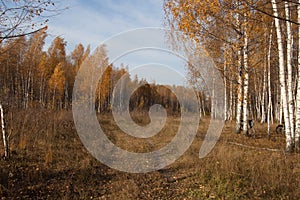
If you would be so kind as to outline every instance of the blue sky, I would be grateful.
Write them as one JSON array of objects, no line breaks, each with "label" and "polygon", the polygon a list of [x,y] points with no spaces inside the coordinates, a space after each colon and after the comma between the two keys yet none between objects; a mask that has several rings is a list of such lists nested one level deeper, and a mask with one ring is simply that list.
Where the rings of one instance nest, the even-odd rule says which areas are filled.
[{"label": "blue sky", "polygon": [[62,36],[67,42],[67,48],[68,52],[72,51],[77,43],[82,43],[84,46],[91,45],[92,49],[98,46],[105,39],[121,32],[136,28],[149,27],[163,27],[163,20],[164,16],[163,11],[163,0],[65,0],[58,6],[63,7],[68,7],[68,9],[62,12],[60,15],[50,18],[48,33],[49,35],[47,43],[49,44],[56,36]]},{"label": "blue sky", "polygon": [[[163,0],[63,0],[59,7],[69,7],[59,15],[51,18],[48,24],[48,36],[46,44],[46,50],[52,41],[57,35],[63,37],[67,43],[67,52],[69,53],[74,49],[77,44],[82,43],[85,47],[90,44],[92,51],[104,41],[119,33],[134,29],[148,27],[163,27],[164,19]],[[175,55],[158,52],[148,52],[137,52],[130,54],[115,62],[115,66],[120,66],[121,62],[130,69],[143,65],[154,66],[166,65],[184,74],[183,64]],[[166,70],[157,72],[157,79],[159,75],[164,76],[166,81],[165,84],[182,84],[184,80],[178,80],[169,74]],[[155,81],[156,78],[149,74],[147,78],[147,73],[140,73],[138,78],[145,78],[149,81]],[[127,45],[130,46],[134,39],[122,43],[122,47]],[[149,40],[157,40],[157,38],[151,38],[151,34],[143,36]],[[166,45],[161,42],[161,48]],[[109,54],[113,49],[108,49]],[[135,75],[133,71],[131,77]]]}]

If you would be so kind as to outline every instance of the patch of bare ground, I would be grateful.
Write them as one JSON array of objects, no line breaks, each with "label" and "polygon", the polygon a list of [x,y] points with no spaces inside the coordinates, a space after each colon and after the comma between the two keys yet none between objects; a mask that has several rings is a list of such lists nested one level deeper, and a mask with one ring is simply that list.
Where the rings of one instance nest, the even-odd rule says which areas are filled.
[{"label": "patch of bare ground", "polygon": [[[174,163],[161,170],[142,174],[133,174],[117,171],[102,164],[90,155],[81,142],[76,132],[71,112],[69,111],[55,113],[47,111],[39,111],[32,110],[24,112],[14,112],[8,122],[8,131],[11,131],[11,143],[12,157],[9,161],[0,160],[0,196],[4,199],[152,199],[300,199],[300,193],[300,154],[287,154],[283,151],[285,144],[284,136],[275,134],[275,124],[271,128],[272,132],[270,141],[267,136],[267,128],[265,124],[255,123],[256,137],[247,137],[234,133],[234,122],[227,122],[216,146],[208,156],[202,159],[198,159],[198,154],[209,123],[209,117],[203,118],[200,123],[198,132],[191,147]],[[110,115],[99,115],[99,121],[108,137],[117,145],[125,149],[136,152],[149,152],[160,148],[169,142],[176,133],[180,122],[180,117],[169,117],[166,126],[158,135],[148,139],[137,139],[122,133],[115,123]],[[133,116],[138,124],[144,125],[149,122],[146,117],[138,116]]]}]

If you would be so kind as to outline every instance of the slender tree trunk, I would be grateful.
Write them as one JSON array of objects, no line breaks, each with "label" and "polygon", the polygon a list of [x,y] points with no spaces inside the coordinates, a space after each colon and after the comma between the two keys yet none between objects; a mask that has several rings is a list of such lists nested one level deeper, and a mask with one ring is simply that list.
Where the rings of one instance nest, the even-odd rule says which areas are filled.
[{"label": "slender tree trunk", "polygon": [[225,55],[224,70],[224,120],[227,121],[227,110],[228,112],[227,103],[227,89],[226,84],[227,86],[226,77],[226,66],[227,64],[226,57]]},{"label": "slender tree trunk", "polygon": [[242,102],[243,98],[242,93],[243,82],[242,75],[242,63],[241,58],[242,60],[241,51],[239,48],[238,53],[238,87],[237,96],[236,113],[236,133],[240,133],[241,129],[241,125],[242,111]]},{"label": "slender tree trunk", "polygon": [[69,85],[68,87],[68,81],[65,80],[64,89],[64,94],[65,92],[64,97],[64,107],[67,111],[68,107],[68,103],[69,97],[68,89]]},{"label": "slender tree trunk", "polygon": [[229,120],[232,120],[234,116],[233,107],[233,98],[234,100],[233,95],[233,84],[231,80],[230,82],[230,91],[229,98],[230,96],[229,103]]},{"label": "slender tree trunk", "polygon": [[[294,140],[294,99],[293,95],[292,72],[292,42],[291,23],[288,21],[286,21],[287,37],[287,83],[288,103],[289,117],[290,123],[291,131],[292,143]],[[289,4],[286,0],[285,2],[285,11],[286,19],[289,20],[290,20],[290,13]]]},{"label": "slender tree trunk", "polygon": [[[238,85],[237,94],[236,113],[236,133],[240,133],[241,132],[242,124],[241,125],[242,117],[242,112],[243,90],[243,82],[242,75],[243,77],[242,62],[242,54],[241,52],[242,50],[240,45],[241,41],[241,37],[242,36],[238,35],[238,48],[237,53],[238,59],[237,64],[238,62]],[[236,23],[238,28],[239,30],[240,28],[240,15],[238,14]]]},{"label": "slender tree trunk", "polygon": [[279,106],[278,104],[279,108],[279,123],[282,124],[283,124],[283,120],[282,122],[283,118],[283,103],[282,96],[280,90],[281,90],[281,86],[280,85],[278,90],[279,94]]},{"label": "slender tree trunk", "polygon": [[246,13],[244,17],[245,22],[244,29],[244,40],[243,53],[244,71],[244,86],[243,107],[243,133],[246,135],[248,135],[248,96],[249,82],[248,63],[248,42],[247,27],[246,22],[247,24],[247,20]]},{"label": "slender tree trunk", "polygon": [[263,83],[262,90],[261,108],[261,123],[264,123],[266,119],[266,111],[265,113],[266,109],[265,108],[266,90],[267,92],[266,87],[267,71],[267,67],[268,66],[264,65]]},{"label": "slender tree trunk", "polygon": [[[194,91],[196,91],[198,92],[195,92],[196,93],[196,97],[199,105],[199,117],[202,118],[202,112],[201,111],[202,103],[200,95],[200,92],[195,89],[197,88],[194,87]],[[177,107],[178,108],[179,108],[178,104]]]},{"label": "slender tree trunk", "polygon": [[212,82],[213,86],[212,87],[211,102],[211,116],[214,120],[216,115],[215,108],[215,100],[216,102],[215,95],[215,76],[213,73],[213,78]]},{"label": "slender tree trunk", "polygon": [[[300,150],[300,26],[298,26],[298,74],[297,81],[298,83],[297,88],[296,105],[296,122],[295,139],[295,150],[298,151]],[[300,23],[300,0],[298,0],[297,11],[298,19],[298,23]]]},{"label": "slender tree trunk", "polygon": [[257,90],[255,97],[253,98],[255,103],[254,102],[255,106],[256,114],[256,119],[261,119],[261,100],[260,95],[261,97],[261,92],[260,92],[261,90],[259,80],[255,80],[257,81],[254,81],[254,87],[256,92]]},{"label": "slender tree trunk", "polygon": [[4,112],[2,104],[0,104],[0,111],[1,125],[2,133],[4,148],[4,155],[5,159],[9,159],[10,157],[10,153],[9,142],[8,137],[5,130],[5,123],[4,116]]},{"label": "slender tree trunk", "polygon": [[201,97],[202,103],[202,111],[204,116],[206,116],[205,102],[205,98],[206,98],[204,93],[202,93],[202,99]]},{"label": "slender tree trunk", "polygon": [[272,114],[272,102],[271,85],[271,72],[270,74],[271,66],[271,54],[272,42],[273,28],[273,24],[271,30],[271,31],[269,39],[269,44],[267,58],[267,77],[268,85],[267,83],[268,91],[268,105],[267,114],[268,132],[268,138],[270,138],[270,123],[273,123]]},{"label": "slender tree trunk", "polygon": [[288,99],[287,94],[285,81],[286,81],[285,75],[284,58],[284,51],[281,31],[280,22],[278,18],[278,13],[276,0],[271,0],[273,11],[274,13],[274,17],[277,36],[278,49],[279,65],[279,76],[281,92],[282,104],[284,115],[285,128],[286,142],[286,151],[290,152],[293,148],[292,136],[291,134],[290,117],[288,107]]}]

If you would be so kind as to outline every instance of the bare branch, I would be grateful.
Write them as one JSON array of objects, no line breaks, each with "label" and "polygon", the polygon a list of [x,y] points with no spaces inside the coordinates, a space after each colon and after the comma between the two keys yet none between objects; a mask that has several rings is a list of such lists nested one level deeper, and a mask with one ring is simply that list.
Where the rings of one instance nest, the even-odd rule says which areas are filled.
[{"label": "bare branch", "polygon": [[46,26],[39,29],[35,30],[34,31],[21,34],[8,36],[3,36],[5,37],[0,36],[0,38],[1,40],[15,38],[24,36],[36,33],[40,31],[46,31],[48,27],[49,26]]},{"label": "bare branch", "polygon": [[[248,0],[243,0],[241,1],[245,2],[246,5],[252,9],[262,13],[270,17],[279,19],[280,20],[287,21],[294,24],[299,25],[300,25],[300,23],[297,22],[292,20],[288,19],[278,16],[274,16],[273,14],[269,13],[266,11],[257,7],[258,6],[255,6],[247,1]],[[291,2],[296,3],[292,1],[287,1],[287,2]]]}]

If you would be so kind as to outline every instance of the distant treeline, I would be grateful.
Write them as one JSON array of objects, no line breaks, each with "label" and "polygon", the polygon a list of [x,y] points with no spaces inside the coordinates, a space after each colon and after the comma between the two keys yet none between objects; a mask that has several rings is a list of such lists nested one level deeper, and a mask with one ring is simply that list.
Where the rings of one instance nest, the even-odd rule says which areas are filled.
[{"label": "distant treeline", "polygon": [[[12,40],[8,40],[0,44],[0,101],[6,106],[19,109],[36,108],[42,108],[58,110],[71,108],[73,85],[78,71],[83,61],[87,61],[89,65],[93,65],[90,53],[90,47],[85,48],[82,44],[77,45],[73,51],[68,55],[66,53],[66,43],[62,37],[56,37],[47,51],[43,51],[47,32],[41,31],[29,37],[20,37]],[[98,85],[95,96],[95,109],[99,112],[110,112],[112,107],[111,102],[115,85],[122,76],[126,75],[128,80],[123,83],[122,94],[131,95],[128,108],[132,111],[137,110],[148,110],[151,105],[156,104],[160,104],[166,108],[171,113],[176,113],[183,109],[195,111],[196,107],[195,102],[189,102],[189,96],[193,91],[182,86],[162,86],[154,83],[150,84],[143,80],[139,80],[136,75],[133,79],[128,75],[128,71],[125,66],[116,67],[109,63],[104,45],[98,49],[100,53],[96,59],[100,59],[102,64],[108,66],[101,79]],[[204,92],[199,92],[197,95],[198,99],[202,104],[201,108],[203,112],[209,112],[209,101]],[[185,101],[186,99],[185,108],[182,107],[174,93],[170,90],[176,90]],[[140,85],[143,83],[141,87],[137,89],[131,94],[126,94],[126,89]],[[120,100],[120,104],[127,103]]]}]

